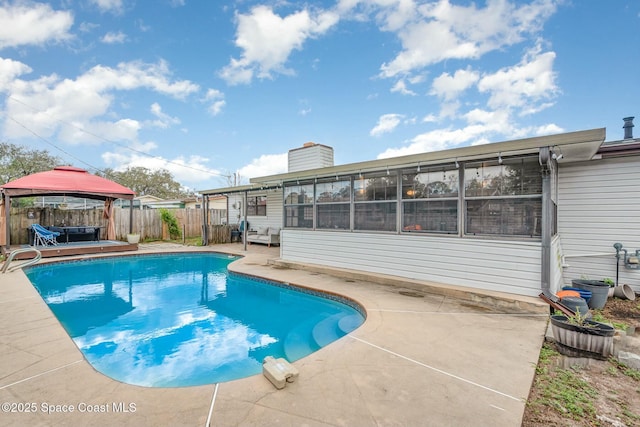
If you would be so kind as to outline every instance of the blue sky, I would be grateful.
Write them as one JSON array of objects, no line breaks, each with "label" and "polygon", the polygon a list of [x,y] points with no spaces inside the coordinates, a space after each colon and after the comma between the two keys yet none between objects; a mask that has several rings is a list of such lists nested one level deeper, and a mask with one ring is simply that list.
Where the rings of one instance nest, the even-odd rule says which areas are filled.
[{"label": "blue sky", "polygon": [[245,184],[250,177],[286,172],[288,150],[309,141],[333,146],[337,164],[606,126],[608,140],[623,139],[622,117],[637,115],[640,127],[640,2],[636,0],[404,0],[264,1],[124,0],[0,1],[0,140],[52,152],[67,163],[90,170],[136,166],[168,169],[180,183],[194,190],[228,186],[228,176],[237,172]]}]

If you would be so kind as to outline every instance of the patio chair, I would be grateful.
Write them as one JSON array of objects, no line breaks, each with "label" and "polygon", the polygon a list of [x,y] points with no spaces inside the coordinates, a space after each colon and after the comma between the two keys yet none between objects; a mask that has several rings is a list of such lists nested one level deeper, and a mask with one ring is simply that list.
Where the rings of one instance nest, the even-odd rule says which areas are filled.
[{"label": "patio chair", "polygon": [[42,226],[38,224],[32,224],[31,227],[34,233],[34,246],[41,246],[58,245],[56,237],[60,236],[60,232],[48,230]]}]

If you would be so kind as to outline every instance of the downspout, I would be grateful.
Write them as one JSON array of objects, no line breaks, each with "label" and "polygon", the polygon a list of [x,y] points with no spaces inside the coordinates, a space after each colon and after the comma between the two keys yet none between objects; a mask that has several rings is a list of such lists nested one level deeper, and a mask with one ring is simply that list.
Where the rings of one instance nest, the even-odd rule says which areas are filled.
[{"label": "downspout", "polygon": [[553,205],[551,198],[551,170],[548,164],[551,160],[549,147],[541,147],[539,154],[539,162],[541,167],[542,183],[542,207],[541,230],[541,290],[550,292],[551,284],[551,267],[550,263],[551,257],[551,243],[552,235],[553,215],[552,211]]}]

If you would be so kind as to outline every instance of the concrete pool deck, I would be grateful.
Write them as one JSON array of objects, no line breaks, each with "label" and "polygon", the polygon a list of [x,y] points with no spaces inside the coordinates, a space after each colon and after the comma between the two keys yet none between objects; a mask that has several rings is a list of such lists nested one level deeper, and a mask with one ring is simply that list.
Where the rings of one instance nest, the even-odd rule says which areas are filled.
[{"label": "concrete pool deck", "polygon": [[367,319],[360,328],[314,353],[293,363],[300,372],[298,380],[279,391],[262,375],[211,385],[181,388],[146,388],[120,383],[94,371],[21,270],[0,275],[0,426],[111,426],[364,426],[520,426],[548,321],[548,306],[538,299],[464,289],[318,268],[291,269],[291,265],[277,262],[279,248],[251,245],[245,253],[241,244],[216,245],[205,248],[166,244],[141,244],[139,252],[210,251],[238,254],[245,257],[229,266],[231,270],[344,295],[358,301],[367,310]]}]

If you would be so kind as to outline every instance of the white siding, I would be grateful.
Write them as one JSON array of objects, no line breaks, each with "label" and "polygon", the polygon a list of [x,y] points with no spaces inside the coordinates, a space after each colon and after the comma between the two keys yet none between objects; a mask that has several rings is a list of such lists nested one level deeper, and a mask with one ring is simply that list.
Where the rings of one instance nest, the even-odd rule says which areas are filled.
[{"label": "white siding", "polygon": [[316,144],[317,145],[290,150],[288,156],[288,172],[293,172],[318,168],[334,166],[334,156],[333,149],[327,146]]},{"label": "white siding", "polygon": [[408,235],[296,230],[287,229],[282,232],[281,257],[286,260],[392,275],[412,279],[533,296],[540,294],[541,247],[539,242],[523,242],[452,238],[421,235]]},{"label": "white siding", "polygon": [[238,193],[229,195],[228,202],[228,217],[229,225],[239,224],[241,220],[241,210],[233,207],[239,202],[244,205],[244,193]]},{"label": "white siding", "polygon": [[267,216],[248,216],[249,228],[253,230],[257,229],[259,227],[283,227],[283,192],[282,188],[277,190],[271,190],[265,193],[254,193],[254,195],[267,195]]},{"label": "white siding", "polygon": [[[568,285],[573,278],[587,277],[595,280],[607,277],[615,279],[616,271],[616,263],[614,243],[619,242],[627,249],[633,252],[640,247],[640,156],[593,161],[577,164],[563,165],[559,170],[558,227],[567,266],[563,269],[564,281]],[[640,270],[626,270],[621,261],[620,268],[620,283],[625,283],[640,291]]]}]

